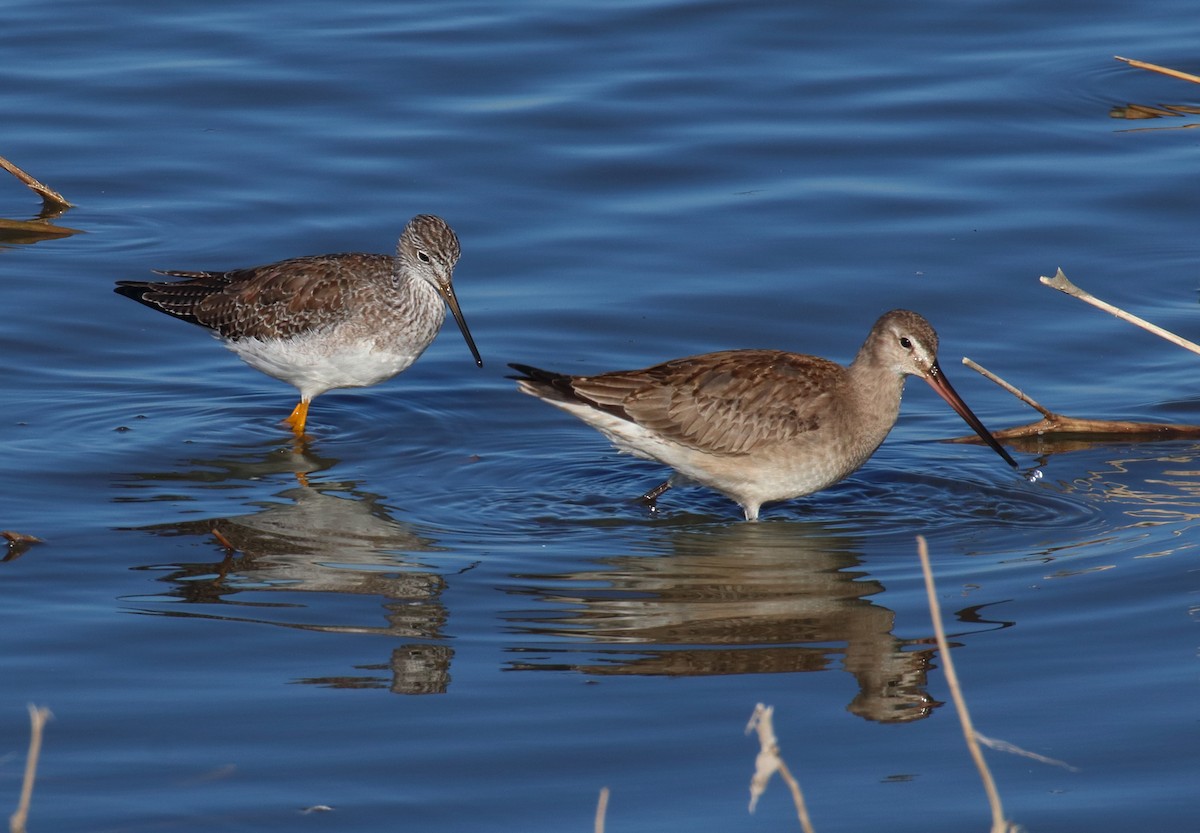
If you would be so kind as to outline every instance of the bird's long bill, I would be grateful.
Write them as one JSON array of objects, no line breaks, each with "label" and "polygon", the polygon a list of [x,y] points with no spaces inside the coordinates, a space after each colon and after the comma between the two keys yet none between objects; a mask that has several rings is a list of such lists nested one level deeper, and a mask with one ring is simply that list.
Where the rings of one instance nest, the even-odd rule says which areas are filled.
[{"label": "bird's long bill", "polygon": [[464,317],[461,311],[452,286],[446,285],[442,294],[469,348],[478,367],[483,367],[483,362],[479,352],[474,342]]},{"label": "bird's long bill", "polygon": [[931,368],[931,374],[925,379],[930,385],[962,418],[979,436],[986,443],[1012,467],[1018,470],[1018,464],[998,442],[969,408],[953,388],[940,367],[935,360]]}]

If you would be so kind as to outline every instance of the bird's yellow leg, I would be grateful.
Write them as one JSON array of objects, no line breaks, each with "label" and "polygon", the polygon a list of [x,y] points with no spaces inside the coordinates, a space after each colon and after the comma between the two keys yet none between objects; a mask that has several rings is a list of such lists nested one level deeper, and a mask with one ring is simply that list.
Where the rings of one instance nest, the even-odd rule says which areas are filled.
[{"label": "bird's yellow leg", "polygon": [[295,407],[290,415],[283,421],[290,426],[297,437],[303,436],[309,406],[309,402],[305,400],[301,400]]}]

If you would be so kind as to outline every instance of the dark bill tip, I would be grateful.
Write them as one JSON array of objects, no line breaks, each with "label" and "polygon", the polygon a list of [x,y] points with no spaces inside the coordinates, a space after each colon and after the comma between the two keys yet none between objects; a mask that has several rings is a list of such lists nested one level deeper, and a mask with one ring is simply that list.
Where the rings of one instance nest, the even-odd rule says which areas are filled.
[{"label": "dark bill tip", "polygon": [[977,434],[991,448],[1015,470],[1019,470],[1019,465],[979,420],[953,388],[938,364],[934,362],[930,375],[925,379],[930,385],[959,415]]},{"label": "dark bill tip", "polygon": [[483,365],[483,361],[470,332],[465,319],[461,311],[455,294],[452,288],[447,287],[444,297],[451,312],[463,336],[477,366],[481,368]]}]

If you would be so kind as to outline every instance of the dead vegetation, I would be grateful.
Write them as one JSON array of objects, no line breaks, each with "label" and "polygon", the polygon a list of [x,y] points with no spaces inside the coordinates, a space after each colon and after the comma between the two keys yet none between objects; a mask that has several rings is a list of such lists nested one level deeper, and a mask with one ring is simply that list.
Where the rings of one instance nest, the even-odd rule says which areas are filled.
[{"label": "dead vegetation", "polygon": [[66,237],[80,232],[79,230],[57,225],[53,221],[74,206],[65,197],[2,156],[0,156],[0,166],[42,198],[42,209],[36,218],[25,220],[17,220],[0,218],[0,242],[14,244],[26,244],[38,242],[42,240]]},{"label": "dead vegetation", "polygon": [[[1113,106],[1109,112],[1111,118],[1125,120],[1140,120],[1187,117],[1200,114],[1200,106],[1189,104],[1161,104],[1151,105],[1130,103],[1123,106]],[[1148,62],[1115,56],[1116,60],[1123,62],[1133,67],[1150,71],[1192,83],[1200,83],[1200,76],[1195,75]],[[1186,124],[1173,126],[1169,128],[1153,128],[1156,129],[1188,129],[1200,126],[1200,121]],[[1136,130],[1122,131],[1123,132],[1135,132]]]},{"label": "dead vegetation", "polygon": [[[1023,391],[965,357],[962,362],[999,385],[1043,416],[1039,421],[994,432],[994,438],[1012,444],[1022,450],[1043,450],[1048,443],[1056,450],[1066,450],[1093,445],[1098,442],[1164,440],[1200,438],[1200,425],[1103,420],[1065,416],[1046,408]],[[1055,276],[1039,278],[1043,284],[1087,303],[1192,352],[1200,354],[1199,345],[1098,298],[1069,281],[1062,270],[1058,269]],[[950,443],[978,443],[979,439],[972,435],[953,438]]]},{"label": "dead vegetation", "polygon": [[49,709],[29,705],[29,711],[31,726],[31,734],[20,796],[17,809],[10,817],[9,827],[10,833],[27,833],[26,827],[42,742],[43,728],[52,715]]}]

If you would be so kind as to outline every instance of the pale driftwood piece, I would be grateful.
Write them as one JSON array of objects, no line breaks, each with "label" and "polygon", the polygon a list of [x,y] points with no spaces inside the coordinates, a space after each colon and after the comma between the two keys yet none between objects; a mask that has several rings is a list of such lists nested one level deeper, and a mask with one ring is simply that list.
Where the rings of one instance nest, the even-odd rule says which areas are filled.
[{"label": "pale driftwood piece", "polygon": [[1193,83],[1200,83],[1200,76],[1198,76],[1150,63],[1138,60],[1125,58],[1120,56],[1113,56],[1116,60],[1124,62],[1134,67],[1149,70]]},{"label": "pale driftwood piece", "polygon": [[48,187],[2,156],[0,156],[0,166],[6,170],[31,189],[40,195],[45,202],[65,207],[73,207],[72,203],[56,191]]},{"label": "pale driftwood piece", "polygon": [[1200,346],[1173,333],[1125,311],[1094,296],[1073,284],[1059,267],[1054,277],[1041,276],[1040,281],[1044,284],[1107,312],[1119,318],[1142,328],[1174,344],[1195,353],[1200,354]]},{"label": "pale driftwood piece", "polygon": [[979,772],[988,800],[992,815],[991,833],[1008,833],[1019,829],[1005,818],[999,793],[989,768],[983,756],[955,669],[937,601],[935,584],[931,569],[926,540],[923,535],[916,538],[935,638],[942,662],[943,670],[959,719],[961,728],[969,751]]},{"label": "pale driftwood piece", "polygon": [[[1043,419],[1034,423],[992,432],[993,436],[998,440],[1074,438],[1115,439],[1151,438],[1155,440],[1200,438],[1200,425],[1080,419],[1062,415],[1049,410],[1003,379],[964,356],[963,363],[1003,388],[1042,414]],[[946,441],[954,443],[980,443],[977,435],[955,437]]]}]

